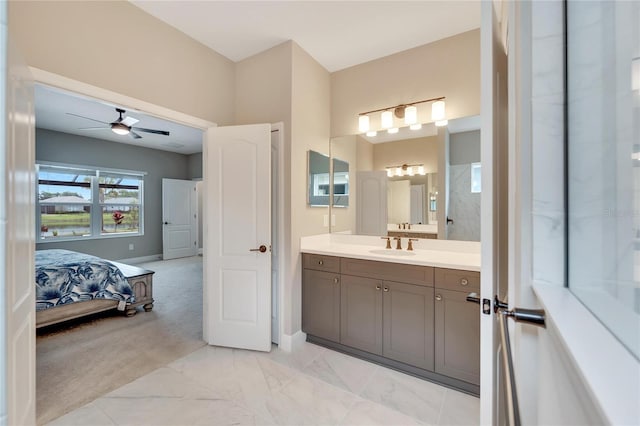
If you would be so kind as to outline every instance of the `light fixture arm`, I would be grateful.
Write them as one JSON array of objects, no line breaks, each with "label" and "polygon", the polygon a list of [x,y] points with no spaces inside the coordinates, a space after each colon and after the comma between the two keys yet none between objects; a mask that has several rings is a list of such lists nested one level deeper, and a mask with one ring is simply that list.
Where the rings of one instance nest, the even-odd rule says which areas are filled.
[{"label": "light fixture arm", "polygon": [[360,116],[367,115],[372,113],[390,110],[395,110],[396,108],[400,108],[404,107],[411,106],[423,103],[440,101],[445,99],[445,97],[436,97],[438,98],[434,98],[423,100],[418,101],[410,103],[402,104],[397,105],[379,109],[369,111],[360,113],[358,115]]}]

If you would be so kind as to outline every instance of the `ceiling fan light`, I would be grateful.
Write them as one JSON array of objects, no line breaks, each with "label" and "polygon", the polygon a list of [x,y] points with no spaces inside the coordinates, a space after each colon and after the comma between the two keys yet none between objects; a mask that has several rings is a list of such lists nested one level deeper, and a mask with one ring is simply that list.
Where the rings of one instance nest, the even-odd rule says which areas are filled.
[{"label": "ceiling fan light", "polygon": [[359,132],[362,133],[368,132],[370,128],[369,116],[367,115],[360,115],[358,119],[359,127]]},{"label": "ceiling fan light", "polygon": [[393,116],[392,111],[385,111],[381,113],[381,126],[386,129],[391,128],[393,125]]},{"label": "ceiling fan light", "polygon": [[120,123],[114,123],[116,124],[112,124],[111,129],[113,132],[119,135],[125,135],[129,134],[130,130],[128,127]]},{"label": "ceiling fan light", "polygon": [[445,119],[445,102],[443,101],[437,101],[432,104],[432,117],[431,117],[433,121],[440,121]]},{"label": "ceiling fan light", "polygon": [[410,125],[414,125],[417,121],[417,108],[414,106],[409,106],[405,108],[405,113],[404,117],[405,121],[405,124]]}]

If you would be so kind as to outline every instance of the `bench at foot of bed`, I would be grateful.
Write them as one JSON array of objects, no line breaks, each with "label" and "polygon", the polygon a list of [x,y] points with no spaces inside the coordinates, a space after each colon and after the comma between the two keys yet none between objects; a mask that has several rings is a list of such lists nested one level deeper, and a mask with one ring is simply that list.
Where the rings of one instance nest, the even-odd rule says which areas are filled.
[{"label": "bench at foot of bed", "polygon": [[[36,312],[36,328],[43,327],[92,314],[110,310],[117,309],[118,301],[114,300],[97,299],[87,301],[58,306],[48,309]],[[147,313],[153,309],[153,277],[154,271],[144,269],[136,266],[123,264],[116,262],[111,262],[120,269],[132,288],[134,293],[136,302],[127,304],[124,313],[127,317],[135,316],[138,306],[142,306]]]}]

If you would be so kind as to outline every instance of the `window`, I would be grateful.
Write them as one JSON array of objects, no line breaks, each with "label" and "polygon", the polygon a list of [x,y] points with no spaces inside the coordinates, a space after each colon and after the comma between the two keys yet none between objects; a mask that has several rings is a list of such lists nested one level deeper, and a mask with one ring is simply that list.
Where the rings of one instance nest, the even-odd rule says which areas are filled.
[{"label": "window", "polygon": [[481,193],[481,163],[471,163],[471,193]]},{"label": "window", "polygon": [[37,166],[38,173],[37,212],[38,242],[98,238],[109,236],[143,235],[143,173],[99,170],[88,168],[43,164]]},{"label": "window", "polygon": [[640,359],[640,162],[638,141],[640,137],[640,90],[635,84],[636,80],[634,64],[640,50],[639,33],[640,5],[636,2],[585,2],[569,1],[567,5],[567,88],[567,144],[568,244],[567,249],[569,290],[619,339],[636,358]]}]

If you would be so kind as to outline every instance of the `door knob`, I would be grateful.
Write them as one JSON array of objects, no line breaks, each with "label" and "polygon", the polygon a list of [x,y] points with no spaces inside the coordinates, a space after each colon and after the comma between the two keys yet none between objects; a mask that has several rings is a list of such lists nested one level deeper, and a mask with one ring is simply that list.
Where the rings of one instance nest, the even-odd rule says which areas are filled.
[{"label": "door knob", "polygon": [[265,253],[267,251],[267,247],[265,245],[261,245],[259,248],[253,249],[248,250],[252,252],[256,252]]},{"label": "door knob", "polygon": [[435,298],[437,301],[441,301],[442,300],[442,296],[439,294],[438,293],[435,297]]}]

